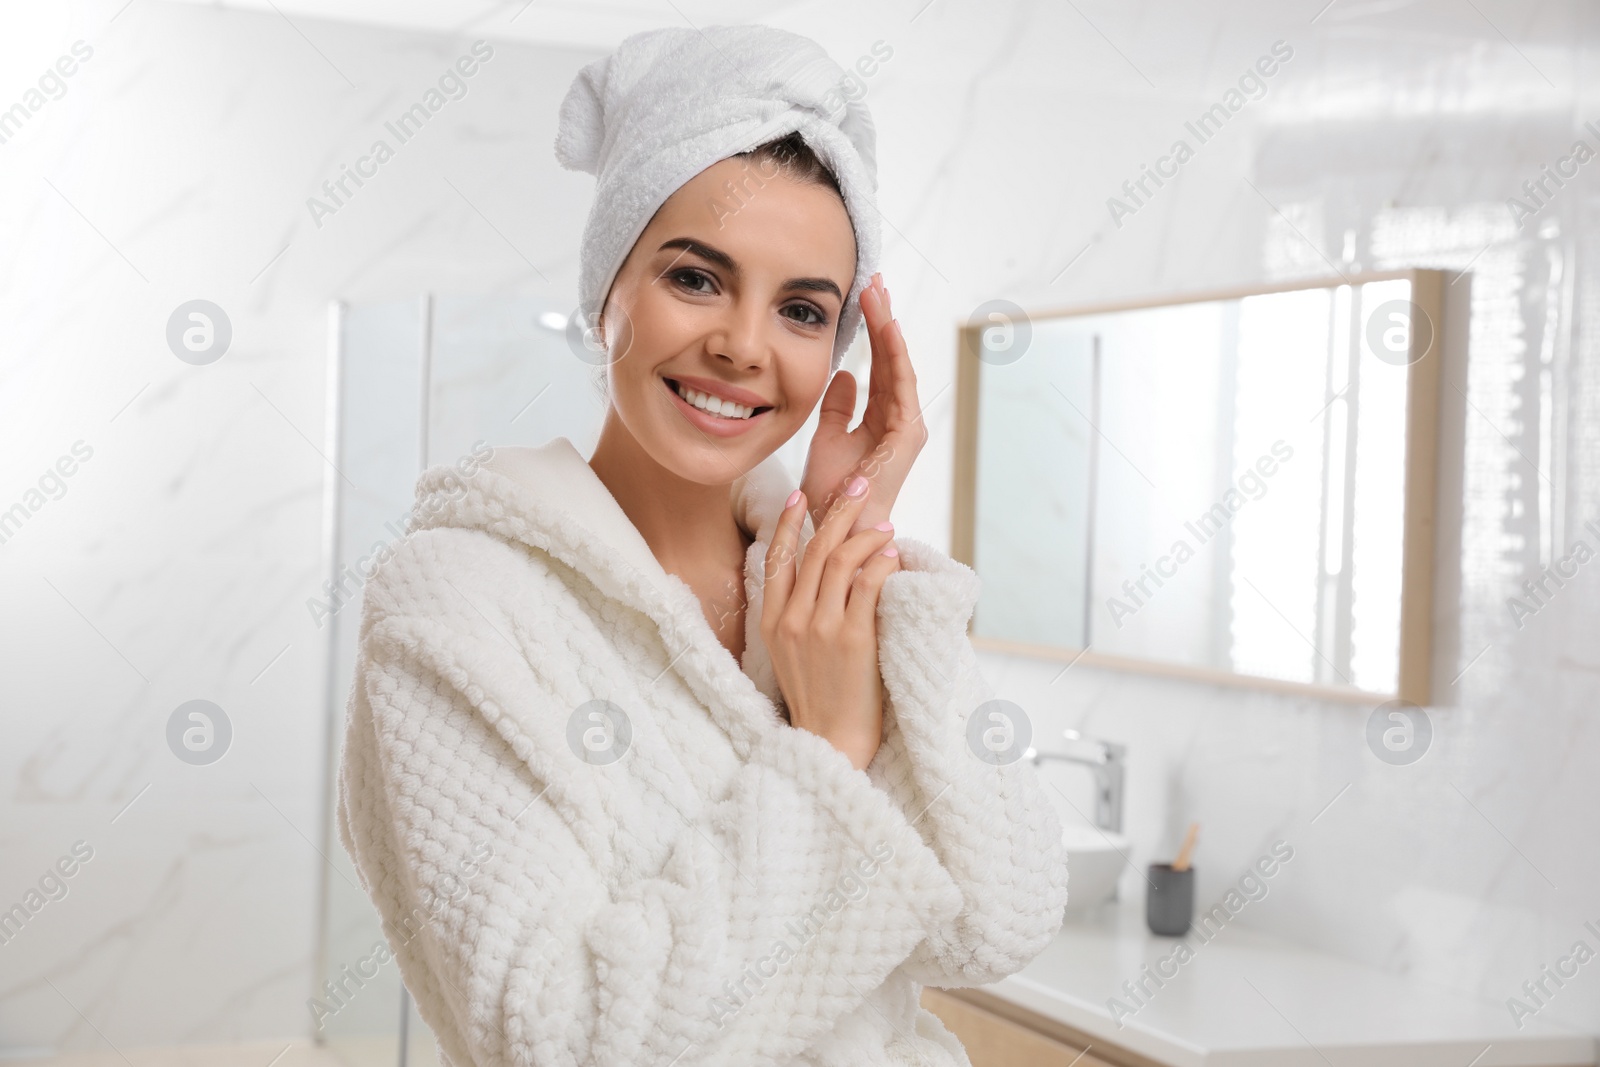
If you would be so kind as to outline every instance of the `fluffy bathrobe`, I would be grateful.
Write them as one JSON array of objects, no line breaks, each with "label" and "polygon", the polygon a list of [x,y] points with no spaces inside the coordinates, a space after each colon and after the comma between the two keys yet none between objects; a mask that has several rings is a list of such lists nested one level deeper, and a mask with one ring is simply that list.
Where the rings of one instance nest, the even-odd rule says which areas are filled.
[{"label": "fluffy bathrobe", "polygon": [[880,665],[886,691],[884,744],[865,772],[818,735],[789,725],[759,631],[764,553],[792,483],[775,456],[732,485],[736,517],[756,539],[746,556],[746,651],[740,664],[717,639],[693,590],[659,565],[645,541],[570,441],[560,437],[539,448],[501,448],[465,481],[445,465],[422,473],[416,495],[431,506],[366,585],[338,785],[337,830],[380,914],[403,977],[449,1065],[475,1065],[968,1065],[960,1043],[919,1003],[920,987],[982,985],[1018,970],[1043,949],[1061,925],[1068,876],[1057,815],[1026,760],[999,766],[968,741],[969,716],[990,698],[965,629],[980,587],[972,570],[916,539],[897,538],[903,569],[887,578],[878,609]]}]

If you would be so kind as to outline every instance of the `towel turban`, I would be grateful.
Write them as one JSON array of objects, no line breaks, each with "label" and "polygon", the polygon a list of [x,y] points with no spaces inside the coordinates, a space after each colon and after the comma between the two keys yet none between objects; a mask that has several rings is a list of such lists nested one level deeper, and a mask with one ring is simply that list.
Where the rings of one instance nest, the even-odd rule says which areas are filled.
[{"label": "towel turban", "polygon": [[579,265],[579,309],[587,324],[595,324],[616,274],[656,211],[674,192],[710,165],[796,131],[836,176],[853,229],[857,252],[856,272],[841,313],[832,358],[835,371],[862,323],[859,296],[878,268],[882,231],[876,204],[875,129],[868,109],[847,90],[847,74],[815,41],[789,31],[757,25],[656,29],[625,37],[614,53],[582,67],[561,104],[555,153],[563,167],[597,175],[596,195],[584,229]]}]

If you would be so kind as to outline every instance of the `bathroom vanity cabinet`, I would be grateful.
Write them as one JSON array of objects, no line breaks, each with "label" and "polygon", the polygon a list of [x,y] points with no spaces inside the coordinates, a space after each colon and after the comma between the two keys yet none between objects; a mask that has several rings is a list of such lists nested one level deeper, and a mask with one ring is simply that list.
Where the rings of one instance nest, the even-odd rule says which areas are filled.
[{"label": "bathroom vanity cabinet", "polygon": [[973,1067],[1162,1067],[1156,1061],[1101,1043],[1073,1029],[978,989],[923,989],[922,1005],[940,1018],[946,1027],[963,1043]]},{"label": "bathroom vanity cabinet", "polygon": [[1130,1022],[1112,1017],[1106,999],[1122,976],[1130,979],[1171,953],[1177,941],[1149,933],[1140,901],[1131,897],[1070,921],[1033,961],[1016,973],[984,987],[922,990],[922,1002],[963,1044],[974,1067],[1329,1067],[1464,1067],[1594,1067],[1600,1061],[1594,1037],[1547,1014],[1514,1022],[1502,1003],[1445,988],[1244,927],[1230,926],[1207,939],[1191,935],[1191,956]]}]

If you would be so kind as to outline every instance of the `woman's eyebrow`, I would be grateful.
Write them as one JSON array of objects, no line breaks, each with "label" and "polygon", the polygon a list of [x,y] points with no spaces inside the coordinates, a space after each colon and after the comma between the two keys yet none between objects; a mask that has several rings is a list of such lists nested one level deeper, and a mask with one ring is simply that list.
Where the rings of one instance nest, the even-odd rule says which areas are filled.
[{"label": "woman's eyebrow", "polygon": [[[675,248],[691,253],[720,267],[737,278],[741,272],[735,260],[725,252],[690,238],[680,237],[663,242],[659,250]],[[830,293],[842,302],[844,297],[838,285],[829,278],[793,278],[784,287],[822,293]]]}]

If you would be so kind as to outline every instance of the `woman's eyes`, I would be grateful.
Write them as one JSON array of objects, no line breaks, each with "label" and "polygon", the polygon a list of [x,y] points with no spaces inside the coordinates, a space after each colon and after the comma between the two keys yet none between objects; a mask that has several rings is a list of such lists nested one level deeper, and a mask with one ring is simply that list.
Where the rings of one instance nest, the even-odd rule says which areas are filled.
[{"label": "woman's eyes", "polygon": [[802,325],[819,327],[828,325],[827,316],[814,305],[804,302],[786,306],[785,310],[793,309],[808,312],[816,316],[815,321],[801,322]]},{"label": "woman's eyes", "polygon": [[[672,273],[673,280],[688,292],[706,294],[714,291],[688,283],[703,281],[714,286],[714,280],[703,271],[693,268],[682,268]],[[809,320],[795,319],[799,324],[810,327],[822,327],[828,324],[827,314],[813,304],[805,301],[785,306],[784,311],[798,310],[808,313],[815,317]]]},{"label": "woman's eyes", "polygon": [[685,277],[704,280],[710,283],[711,279],[704,272],[691,268],[684,268],[674,272],[672,276],[680,285],[692,292],[705,292],[708,291],[682,284]]}]

